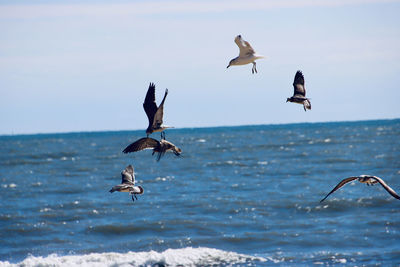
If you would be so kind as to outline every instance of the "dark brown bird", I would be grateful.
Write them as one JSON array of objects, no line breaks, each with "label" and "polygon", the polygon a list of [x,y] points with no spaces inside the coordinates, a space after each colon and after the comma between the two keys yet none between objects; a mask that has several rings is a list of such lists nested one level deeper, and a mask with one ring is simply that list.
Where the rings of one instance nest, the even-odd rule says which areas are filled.
[{"label": "dark brown bird", "polygon": [[182,151],[181,149],[176,146],[172,143],[162,138],[159,142],[155,139],[146,137],[147,138],[142,138],[138,140],[126,147],[123,151],[123,153],[127,153],[140,151],[146,149],[153,149],[153,151],[152,155],[154,155],[154,153],[158,153],[157,156],[157,161],[159,161],[162,156],[168,151],[172,151],[176,156],[180,156]]},{"label": "dark brown bird", "polygon": [[121,173],[122,177],[122,181],[121,184],[115,186],[108,192],[112,193],[116,191],[123,192],[129,192],[132,196],[132,197],[133,202],[135,197],[137,201],[137,199],[136,194],[143,194],[144,190],[141,186],[135,186],[135,177],[134,170],[132,165],[128,165]]},{"label": "dark brown bird", "polygon": [[349,177],[344,179],[330,192],[323,198],[320,202],[324,201],[328,196],[349,182],[350,182],[357,179],[358,181],[362,183],[366,183],[368,186],[371,185],[378,183],[391,195],[396,199],[400,199],[400,196],[380,178],[376,176],[364,175],[359,175],[361,176],[357,176]]},{"label": "dark brown bird", "polygon": [[147,129],[146,130],[147,138],[151,133],[156,132],[161,132],[161,137],[163,137],[166,135],[162,132],[167,128],[172,128],[172,127],[164,125],[163,124],[163,109],[165,100],[168,93],[168,89],[165,90],[165,93],[162,101],[158,107],[157,106],[155,100],[155,85],[152,83],[150,83],[143,105],[143,107],[148,118],[149,124]]},{"label": "dark brown bird", "polygon": [[311,110],[311,103],[309,99],[304,96],[306,96],[306,92],[304,84],[304,77],[301,71],[299,69],[296,73],[293,84],[294,88],[294,93],[292,97],[288,98],[286,102],[291,102],[295,103],[302,104],[305,111],[308,110],[306,109]]}]

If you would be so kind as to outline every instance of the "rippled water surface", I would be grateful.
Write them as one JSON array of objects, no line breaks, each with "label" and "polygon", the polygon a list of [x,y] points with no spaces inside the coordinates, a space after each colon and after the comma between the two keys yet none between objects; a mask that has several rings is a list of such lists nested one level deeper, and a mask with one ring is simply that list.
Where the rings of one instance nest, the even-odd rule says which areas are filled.
[{"label": "rippled water surface", "polygon": [[[183,149],[181,159],[169,153],[158,163],[149,150],[126,155],[121,152],[129,143],[144,136],[144,131],[59,134],[0,137],[0,264],[23,263],[27,265],[58,264],[62,258],[67,266],[79,263],[112,265],[151,265],[157,263],[167,265],[245,265],[260,266],[281,265],[306,266],[314,264],[332,265],[346,263],[350,265],[400,265],[400,201],[393,198],[380,185],[368,187],[355,181],[337,191],[321,204],[320,200],[343,178],[354,175],[367,174],[380,176],[400,194],[400,120],[358,122],[252,126],[170,130],[166,132],[167,139]],[[108,193],[109,188],[121,181],[120,173],[129,163],[135,167],[137,183],[146,191],[133,203],[128,193]]]}]

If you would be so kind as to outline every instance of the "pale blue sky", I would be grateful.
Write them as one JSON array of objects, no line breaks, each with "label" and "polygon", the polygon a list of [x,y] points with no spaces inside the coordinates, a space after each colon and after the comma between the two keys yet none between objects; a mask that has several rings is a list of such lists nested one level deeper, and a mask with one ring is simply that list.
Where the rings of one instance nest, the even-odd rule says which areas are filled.
[{"label": "pale blue sky", "polygon": [[[400,1],[362,0],[287,0],[283,1],[135,1],[75,1],[38,1],[0,2],[0,134],[146,129],[147,121],[142,105],[149,83],[155,82],[157,103],[161,101],[165,88],[169,89],[164,111],[164,124],[182,127],[236,125],[400,118],[400,16]],[[251,65],[226,67],[230,59],[238,55],[238,49],[233,40],[238,33],[249,41],[257,52],[268,57],[257,62],[258,75],[251,75]],[[293,78],[297,69],[302,69],[306,80],[307,96],[311,98],[312,110],[305,113],[302,106],[284,102],[293,92]]]}]

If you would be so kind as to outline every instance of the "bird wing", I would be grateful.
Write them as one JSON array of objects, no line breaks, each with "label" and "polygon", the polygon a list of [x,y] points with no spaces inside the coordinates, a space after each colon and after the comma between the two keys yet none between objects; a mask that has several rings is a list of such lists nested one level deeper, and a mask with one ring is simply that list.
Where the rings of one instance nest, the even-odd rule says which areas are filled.
[{"label": "bird wing", "polygon": [[163,109],[165,100],[168,93],[168,89],[166,89],[165,92],[163,99],[158,108],[154,116],[153,123],[153,128],[157,128],[161,126],[163,122]]},{"label": "bird wing", "polygon": [[299,94],[305,97],[306,93],[304,83],[304,77],[301,71],[297,71],[295,76],[293,84],[294,88],[294,95]]},{"label": "bird wing", "polygon": [[246,56],[250,54],[255,54],[255,52],[254,50],[248,42],[243,40],[244,39],[240,36],[242,35],[237,35],[239,36],[236,36],[235,40],[234,40],[237,45],[238,46],[240,51],[239,53],[239,57]]},{"label": "bird wing", "polygon": [[126,147],[123,151],[123,153],[127,153],[140,151],[146,149],[151,149],[157,147],[159,143],[158,141],[152,138],[142,138],[132,143]]},{"label": "bird wing", "polygon": [[374,179],[380,183],[385,190],[395,198],[398,199],[400,199],[400,196],[389,186],[380,178],[376,176],[373,176]]},{"label": "bird wing", "polygon": [[155,100],[155,85],[152,83],[150,83],[145,99],[144,104],[143,102],[143,107],[147,116],[149,121],[149,125],[152,125],[154,120],[154,117],[157,111],[157,106]]},{"label": "bird wing", "polygon": [[135,182],[135,180],[134,169],[132,165],[128,165],[121,173],[122,179],[122,184],[126,183],[130,184],[134,184]]},{"label": "bird wing", "polygon": [[331,194],[343,186],[347,183],[354,180],[360,178],[358,177],[349,177],[344,179],[336,185],[336,187],[323,198],[320,202],[322,202]]}]

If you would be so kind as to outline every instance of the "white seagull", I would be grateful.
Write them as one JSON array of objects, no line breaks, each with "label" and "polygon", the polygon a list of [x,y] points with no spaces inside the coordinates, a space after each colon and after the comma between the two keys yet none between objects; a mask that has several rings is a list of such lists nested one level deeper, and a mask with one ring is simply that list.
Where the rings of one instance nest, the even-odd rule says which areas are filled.
[{"label": "white seagull", "polygon": [[368,186],[371,185],[378,183],[391,195],[396,199],[400,199],[400,196],[380,178],[376,176],[364,175],[359,175],[361,176],[357,176],[349,177],[344,179],[330,192],[319,202],[322,202],[331,194],[349,182],[350,182],[357,179],[359,182],[367,184]]},{"label": "white seagull", "polygon": [[234,40],[237,45],[239,48],[239,56],[235,58],[230,61],[227,67],[228,68],[232,65],[245,65],[251,63],[253,63],[252,73],[254,74],[254,72],[257,73],[256,64],[255,60],[260,59],[265,57],[261,55],[257,55],[256,53],[249,43],[242,38],[239,34]]},{"label": "white seagull", "polygon": [[137,201],[136,193],[137,194],[143,194],[144,190],[141,186],[135,186],[135,177],[134,170],[132,165],[128,165],[121,173],[122,177],[122,181],[121,184],[115,186],[108,192],[113,193],[114,191],[125,192],[129,192],[132,196],[133,203],[135,197]]}]

